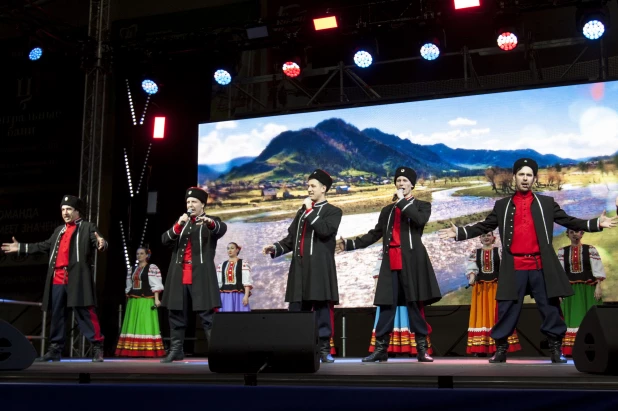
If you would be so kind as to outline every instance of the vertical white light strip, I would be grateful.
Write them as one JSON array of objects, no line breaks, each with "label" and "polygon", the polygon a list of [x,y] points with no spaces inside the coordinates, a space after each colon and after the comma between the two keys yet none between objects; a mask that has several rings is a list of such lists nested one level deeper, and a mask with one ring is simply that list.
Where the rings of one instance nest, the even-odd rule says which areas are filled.
[{"label": "vertical white light strip", "polygon": [[124,148],[124,156],[126,169],[127,175],[128,183],[130,194],[131,198],[132,197],[134,196],[130,169],[126,148]]},{"label": "vertical white light strip", "polygon": [[143,180],[148,161],[149,156],[151,148],[152,148],[152,143],[150,143],[148,147],[140,177],[138,183],[136,191],[136,194],[140,194],[139,193],[141,186],[142,180]]},{"label": "vertical white light strip", "polygon": [[146,114],[151,96],[152,95],[148,94],[147,97],[142,115],[140,121],[139,125],[143,125]]},{"label": "vertical white light strip", "polygon": [[127,89],[128,97],[130,108],[133,124],[133,125],[137,125],[133,100],[132,99],[132,95],[130,89],[129,80],[125,79]]},{"label": "vertical white light strip", "polygon": [[126,238],[125,236],[123,223],[124,222],[120,221],[120,226],[122,241],[125,257],[126,264],[128,270],[131,270],[131,266],[129,258],[128,250],[126,242]]}]

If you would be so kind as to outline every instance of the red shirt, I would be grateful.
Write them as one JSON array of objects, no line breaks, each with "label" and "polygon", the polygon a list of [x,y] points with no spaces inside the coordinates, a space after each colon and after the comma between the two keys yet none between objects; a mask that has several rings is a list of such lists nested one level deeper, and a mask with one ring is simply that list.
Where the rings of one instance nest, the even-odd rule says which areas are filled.
[{"label": "red shirt", "polygon": [[515,206],[514,227],[512,244],[510,250],[514,254],[537,254],[539,255],[529,257],[514,255],[514,266],[515,270],[535,270],[543,268],[540,256],[540,249],[532,215],[531,208],[534,198],[531,192],[524,193],[518,192],[513,196],[513,202]]},{"label": "red shirt", "polygon": [[[389,253],[390,269],[393,271],[398,270],[402,270],[402,263],[401,240],[401,210],[399,207],[395,206],[393,230],[393,234],[391,240],[389,244]],[[409,200],[413,197],[410,197],[405,200]]]},{"label": "red shirt", "polygon": [[[189,237],[183,256],[183,266],[182,285],[192,285],[192,247],[191,240]],[[177,235],[181,234],[183,228],[184,227],[177,223],[174,226],[174,231]],[[215,226],[215,223],[210,223],[207,227],[212,230]],[[191,216],[191,222],[195,222],[196,218]]]},{"label": "red shirt", "polygon": [[58,285],[68,284],[68,272],[65,268],[69,266],[69,255],[71,238],[77,227],[76,221],[74,222],[70,222],[65,225],[65,231],[60,240],[57,252],[55,267],[55,272],[53,280],[53,284]]},{"label": "red shirt", "polygon": [[300,249],[299,254],[301,257],[303,256],[304,240],[307,224],[308,215],[313,211],[313,207],[315,203],[316,202],[312,202],[312,204],[311,208],[307,209],[305,212],[305,217],[303,225],[303,231],[301,236],[300,245]]}]

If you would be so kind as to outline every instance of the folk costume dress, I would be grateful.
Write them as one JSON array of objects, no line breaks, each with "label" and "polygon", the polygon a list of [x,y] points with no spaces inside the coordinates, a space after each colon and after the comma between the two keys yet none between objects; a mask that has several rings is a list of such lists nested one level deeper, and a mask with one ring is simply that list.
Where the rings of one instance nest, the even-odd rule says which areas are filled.
[{"label": "folk costume dress", "polygon": [[[390,334],[390,342],[387,353],[406,353],[416,355],[417,353],[415,337],[414,333],[410,331],[410,325],[408,315],[408,308],[404,305],[399,305],[396,309],[393,331]],[[375,351],[376,337],[376,330],[380,313],[380,306],[377,306],[373,329],[372,330],[369,352]],[[382,255],[381,252],[377,263],[371,274],[374,279],[378,278],[382,261]],[[428,347],[427,353],[432,354],[430,335],[432,330],[430,325],[427,324],[429,334],[427,335]],[[421,312],[424,319],[424,308],[421,308]]]},{"label": "folk costume dress", "polygon": [[[495,341],[490,335],[491,329],[495,324],[498,315],[496,297],[501,257],[501,249],[496,246],[490,249],[478,248],[471,253],[465,265],[466,276],[469,280],[473,273],[475,277],[475,282],[472,286],[472,294],[466,353],[471,354],[487,354],[496,352]],[[508,340],[509,345],[508,352],[512,352],[522,350],[515,330]]]},{"label": "folk costume dress", "polygon": [[162,357],[166,355],[160,331],[158,312],[154,307],[154,293],[164,291],[160,269],[155,264],[149,264],[144,267],[137,267],[133,272],[129,271],[126,280],[125,294],[127,295],[127,306],[122,328],[115,353],[116,356],[129,357]]},{"label": "folk costume dress", "polygon": [[251,311],[250,304],[243,306],[243,299],[245,295],[245,287],[253,288],[251,276],[251,268],[249,264],[241,259],[235,261],[229,260],[218,265],[217,270],[219,274],[218,281],[221,297],[221,306],[218,312],[247,312]]},{"label": "folk costume dress", "polygon": [[577,246],[568,246],[559,249],[558,254],[559,261],[564,268],[575,295],[563,299],[561,307],[567,327],[567,332],[563,340],[562,350],[564,355],[572,355],[576,334],[584,316],[592,306],[602,304],[601,300],[597,301],[594,297],[595,287],[607,277],[599,254],[596,248],[590,245],[581,244]]}]

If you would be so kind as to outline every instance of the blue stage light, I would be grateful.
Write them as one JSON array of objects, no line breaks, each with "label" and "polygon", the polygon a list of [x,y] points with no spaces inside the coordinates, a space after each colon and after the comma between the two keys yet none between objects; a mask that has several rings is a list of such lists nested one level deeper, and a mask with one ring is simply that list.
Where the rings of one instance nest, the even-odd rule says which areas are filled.
[{"label": "blue stage light", "polygon": [[229,85],[232,79],[230,73],[225,70],[221,69],[218,69],[214,74],[214,78],[217,83],[221,85]]},{"label": "blue stage light", "polygon": [[366,68],[370,66],[372,64],[373,60],[372,56],[369,52],[362,50],[355,52],[354,59],[354,61],[357,66],[361,68]]},{"label": "blue stage light", "polygon": [[35,47],[30,51],[29,56],[28,56],[31,61],[35,61],[40,59],[43,53],[43,50],[39,47]]},{"label": "blue stage light", "polygon": [[604,34],[605,30],[605,25],[601,21],[597,20],[590,20],[584,24],[582,31],[584,36],[591,40],[595,40],[600,38]]},{"label": "blue stage light", "polygon": [[147,79],[142,82],[142,87],[145,92],[150,95],[155,95],[158,91],[158,87],[157,85],[154,81]]},{"label": "blue stage light", "polygon": [[420,52],[421,55],[424,59],[429,60],[434,60],[438,58],[440,54],[440,50],[436,44],[430,43],[426,43],[421,47]]}]

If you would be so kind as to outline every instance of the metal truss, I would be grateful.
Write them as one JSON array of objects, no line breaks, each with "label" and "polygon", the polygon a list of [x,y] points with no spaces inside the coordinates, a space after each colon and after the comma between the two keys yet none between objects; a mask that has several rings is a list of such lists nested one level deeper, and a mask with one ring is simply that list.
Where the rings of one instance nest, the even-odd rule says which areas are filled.
[{"label": "metal truss", "polygon": [[[87,220],[99,224],[99,215],[103,142],[107,89],[107,78],[109,71],[110,10],[110,0],[90,0],[88,35],[88,40],[85,45],[83,60],[83,66],[85,74],[84,100],[79,188],[79,197],[85,201],[87,209],[84,213]],[[75,355],[82,357],[86,354],[84,337],[77,332],[74,313],[72,317],[71,342],[71,357]],[[96,285],[97,259],[97,254],[95,253],[93,272]]]}]

